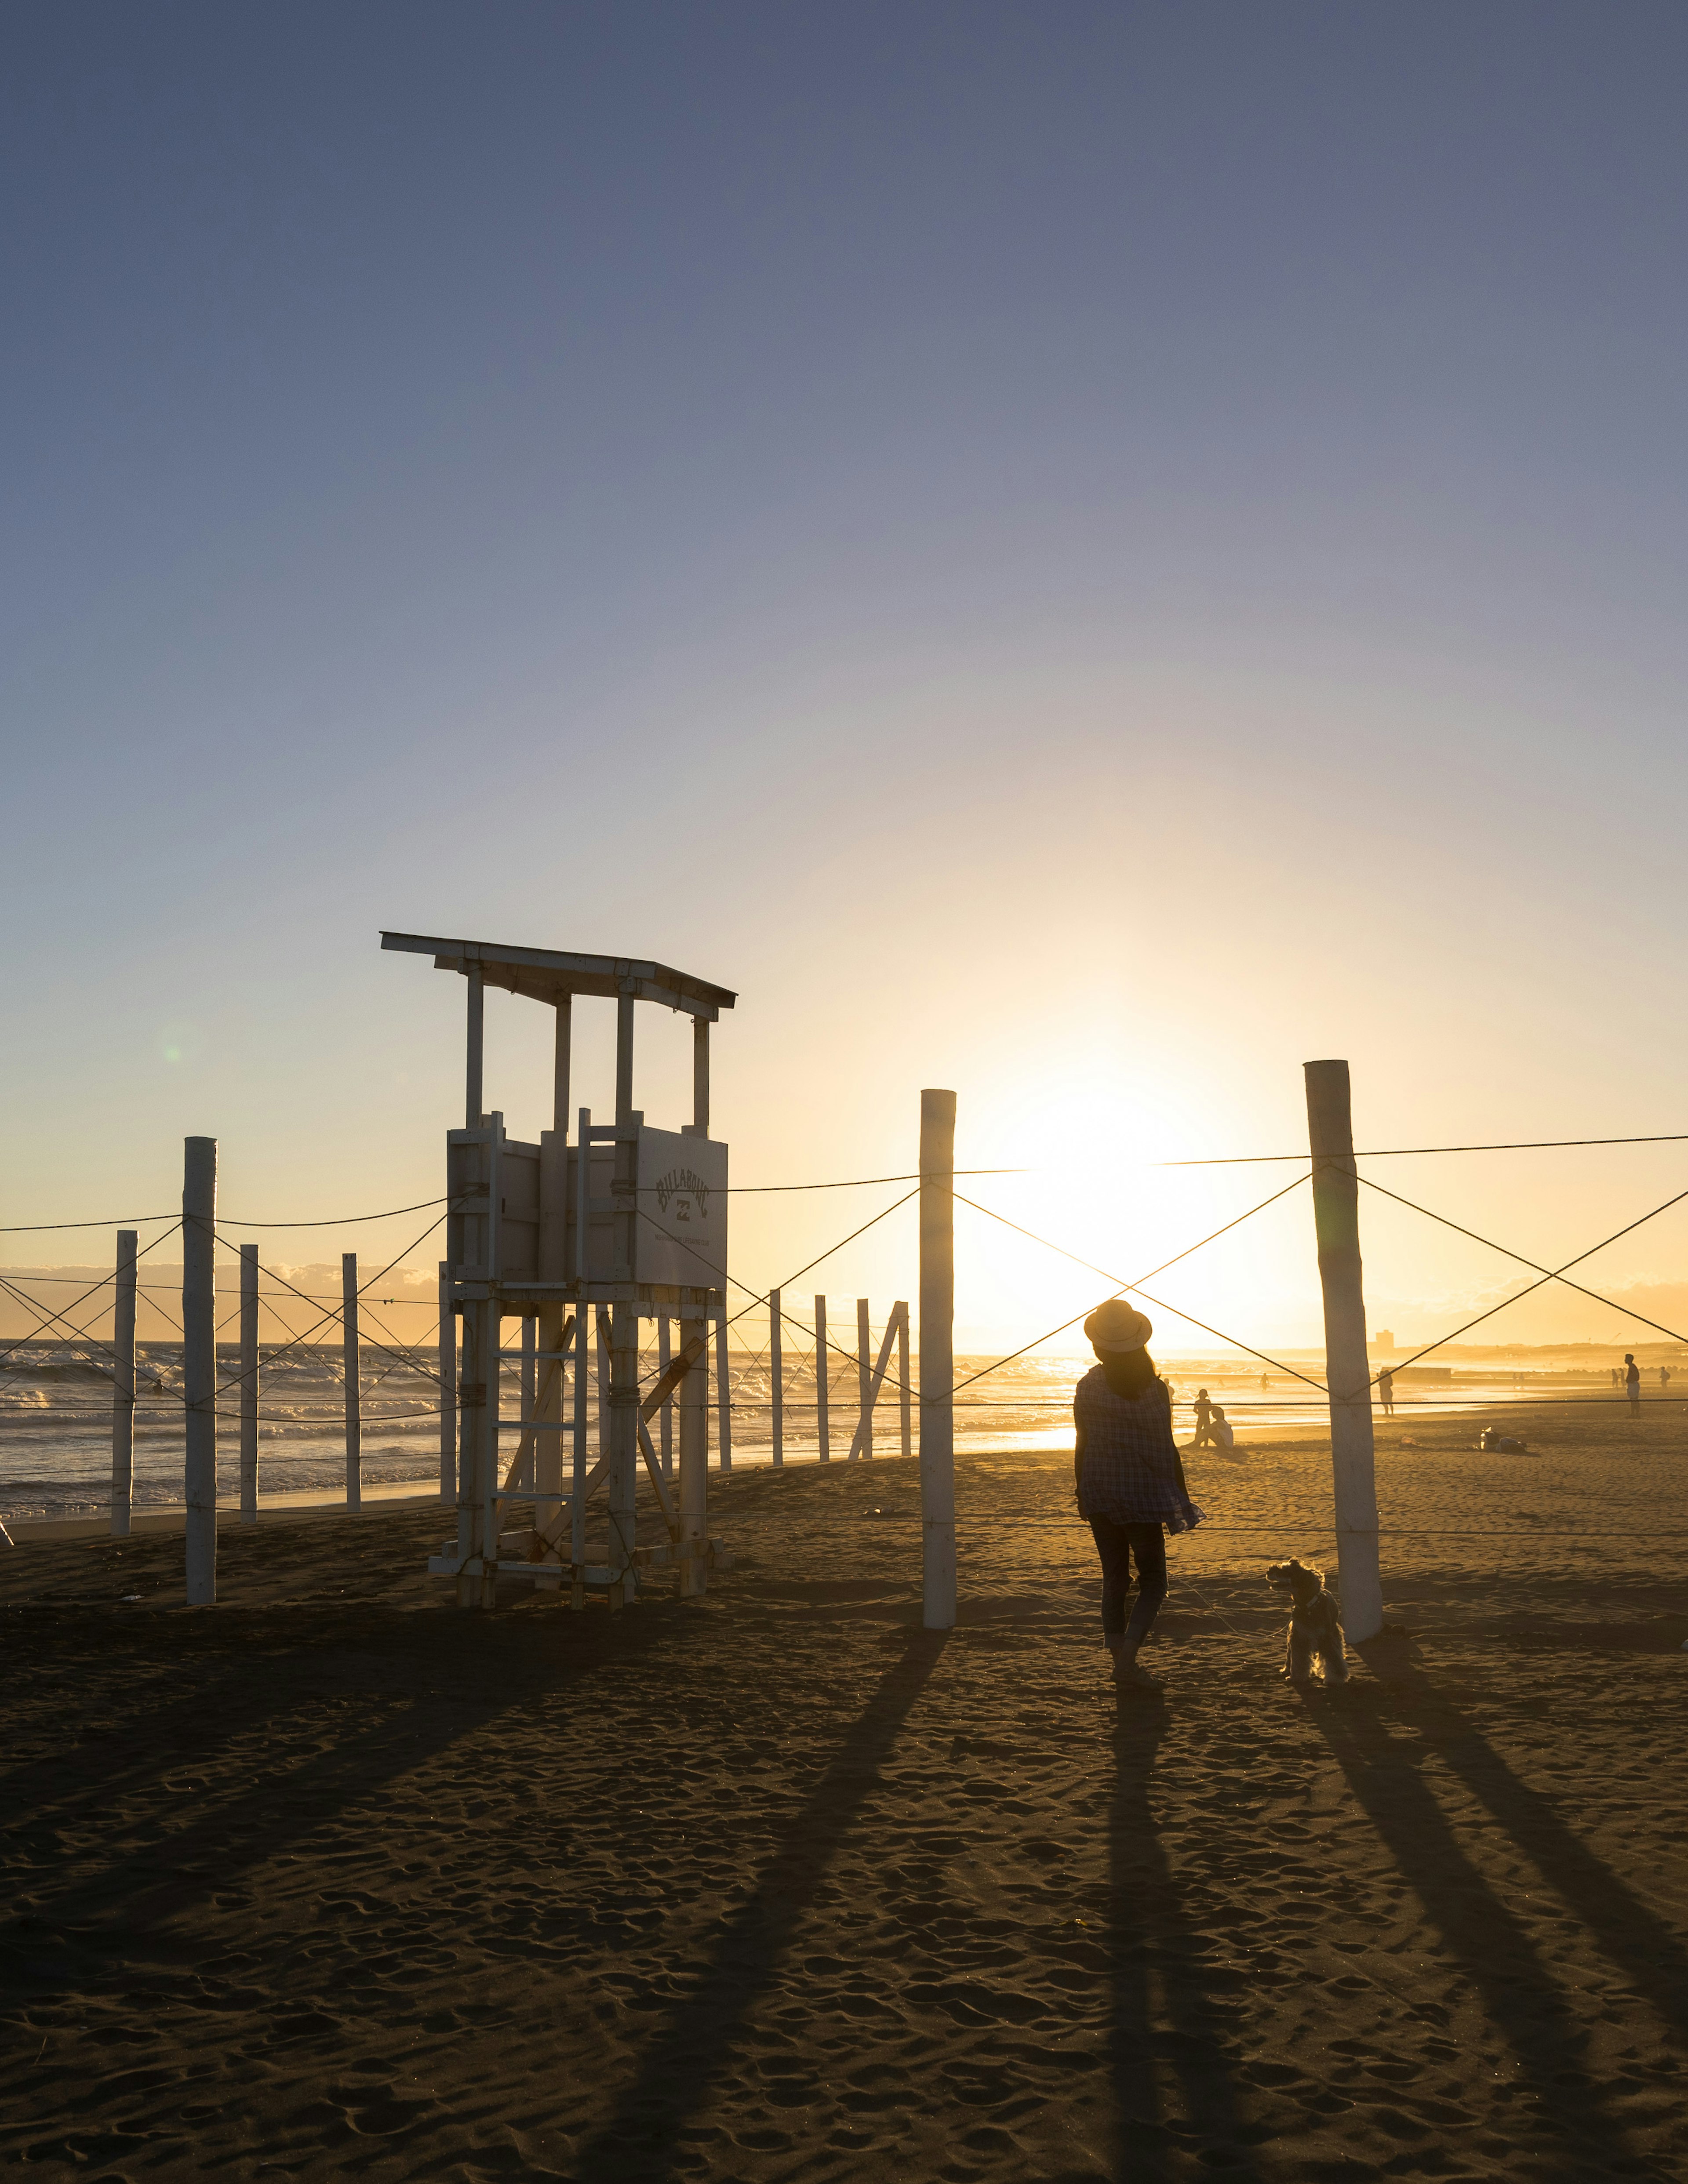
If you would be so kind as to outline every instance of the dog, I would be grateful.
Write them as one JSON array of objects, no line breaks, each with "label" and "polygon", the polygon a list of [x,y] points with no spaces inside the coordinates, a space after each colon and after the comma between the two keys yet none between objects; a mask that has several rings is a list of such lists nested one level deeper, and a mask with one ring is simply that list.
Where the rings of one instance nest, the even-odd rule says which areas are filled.
[{"label": "dog", "polygon": [[1312,1683],[1315,1659],[1321,1663],[1325,1681],[1336,1685],[1347,1680],[1345,1641],[1336,1602],[1324,1586],[1324,1573],[1293,1558],[1287,1563],[1270,1566],[1266,1573],[1268,1584],[1290,1594],[1291,1610],[1284,1661],[1280,1674],[1301,1689]]}]

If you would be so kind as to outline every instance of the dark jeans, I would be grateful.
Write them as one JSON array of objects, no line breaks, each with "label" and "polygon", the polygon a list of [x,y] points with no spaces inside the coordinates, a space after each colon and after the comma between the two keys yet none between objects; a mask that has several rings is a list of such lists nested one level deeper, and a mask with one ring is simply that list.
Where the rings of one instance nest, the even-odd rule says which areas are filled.
[{"label": "dark jeans", "polygon": [[[1164,1533],[1161,1523],[1120,1524],[1099,1517],[1089,1519],[1102,1565],[1102,1626],[1107,1635],[1123,1634],[1129,1642],[1139,1643],[1146,1636],[1166,1596],[1167,1585]],[[1130,1561],[1134,1555],[1139,1591],[1128,1626],[1124,1605],[1130,1585]]]}]

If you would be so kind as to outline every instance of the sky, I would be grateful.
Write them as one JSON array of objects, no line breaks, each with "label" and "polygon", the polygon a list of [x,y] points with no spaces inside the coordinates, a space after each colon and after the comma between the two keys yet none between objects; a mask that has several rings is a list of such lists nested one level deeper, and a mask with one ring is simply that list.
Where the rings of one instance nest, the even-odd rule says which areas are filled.
[{"label": "sky", "polygon": [[[958,1335],[967,1347],[1022,1340],[1239,1215],[1297,1171],[1155,1164],[1304,1145],[1303,1061],[1349,1058],[1362,1146],[1669,1134],[1684,1123],[1685,289],[1688,20],[1676,5],[205,5],[86,3],[14,10],[0,105],[4,380],[0,625],[8,959],[0,1223],[111,1222],[177,1204],[184,1134],[216,1135],[228,1217],[312,1222],[437,1197],[461,1097],[461,983],[378,947],[382,927],[658,958],[738,993],[716,1034],[713,1122],[741,1184],[897,1175],[914,1166],[921,1087],[956,1090],[959,1155],[984,1203],[1090,1266],[958,1209]],[[1557,1266],[1688,1188],[1688,1145],[1379,1162],[1376,1180],[1525,1256]],[[1317,1340],[1318,1292],[1306,1187],[1149,1287],[1245,1343]],[[1505,1257],[1368,1192],[1362,1217],[1371,1319],[1426,1340],[1509,1292]],[[730,1259],[748,1290],[793,1273],[899,1195],[890,1188],[736,1200]],[[1688,1328],[1688,1202],[1591,1259],[1588,1282]],[[532,1136],[549,1105],[544,1012],[492,997],[487,1101]],[[837,1294],[913,1295],[911,1207],[801,1279]],[[267,1240],[294,1265],[358,1250],[428,1267],[440,1247],[409,1217]],[[1496,1323],[1517,1340],[1645,1335],[1616,1311],[1550,1290]],[[644,1010],[638,1098],[652,1122],[685,1120],[686,1028]],[[581,1101],[610,1105],[609,1004],[580,1004]],[[14,1265],[101,1261],[88,1231],[0,1239]]]}]

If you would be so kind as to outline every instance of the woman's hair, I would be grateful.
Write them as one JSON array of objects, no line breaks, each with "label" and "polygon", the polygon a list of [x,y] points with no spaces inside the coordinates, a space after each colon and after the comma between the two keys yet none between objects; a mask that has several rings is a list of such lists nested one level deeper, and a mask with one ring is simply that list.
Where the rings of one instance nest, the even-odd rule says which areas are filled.
[{"label": "woman's hair", "polygon": [[1097,1351],[1110,1390],[1126,1400],[1134,1400],[1145,1394],[1158,1378],[1154,1362],[1145,1347],[1127,1351]]}]

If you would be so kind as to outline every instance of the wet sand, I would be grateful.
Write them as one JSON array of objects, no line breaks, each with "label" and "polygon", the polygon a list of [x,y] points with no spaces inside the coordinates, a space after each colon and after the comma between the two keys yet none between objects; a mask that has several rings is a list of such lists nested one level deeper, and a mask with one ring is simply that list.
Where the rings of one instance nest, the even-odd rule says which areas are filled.
[{"label": "wet sand", "polygon": [[0,1561],[7,1702],[0,2156],[40,2176],[810,2179],[1674,2177],[1685,2170],[1681,2041],[1688,2015],[1687,1418],[1576,1414],[1507,1407],[1540,1456],[1479,1457],[1473,1418],[1379,1423],[1389,1624],[1342,1692],[1293,1693],[1275,1679],[1282,1624],[1259,1573],[1279,1552],[1328,1553],[1328,1456],[1311,1440],[1190,1466],[1213,1527],[1175,1545],[1153,1697],[1115,1697],[1096,1635],[1096,1574],[1058,1459],[969,1457],[961,1474],[963,1619],[946,1635],[919,1630],[917,1480],[903,1461],[712,1479],[713,1526],[738,1556],[705,1602],[572,1615],[514,1586],[496,1614],[459,1614],[421,1566],[449,1526],[437,1508],[224,1529],[216,1610],[182,1608],[180,1536],[28,1541]]}]

